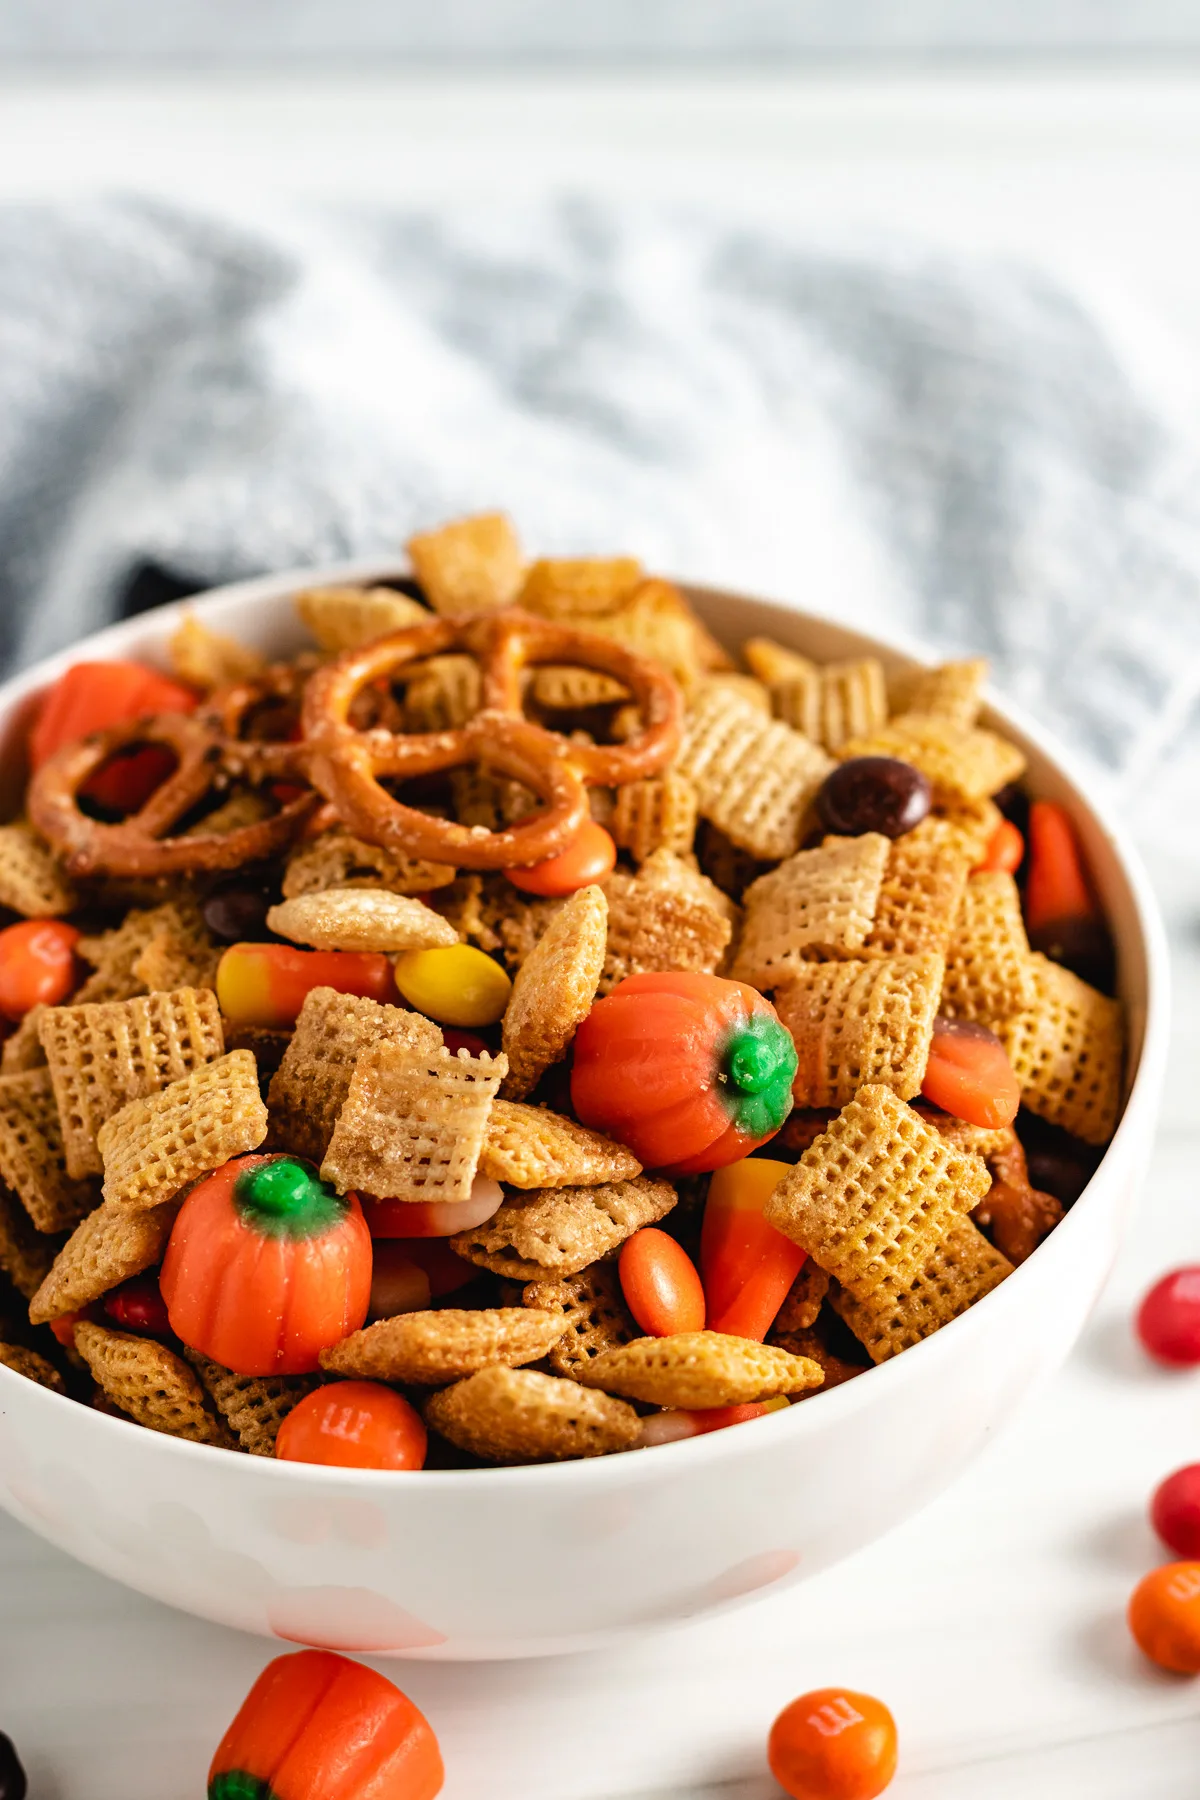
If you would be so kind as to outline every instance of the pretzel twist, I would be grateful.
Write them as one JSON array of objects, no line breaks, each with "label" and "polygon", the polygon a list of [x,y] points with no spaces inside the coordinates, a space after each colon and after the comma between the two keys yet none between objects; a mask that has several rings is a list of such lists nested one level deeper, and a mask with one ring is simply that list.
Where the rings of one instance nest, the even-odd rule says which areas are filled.
[{"label": "pretzel twist", "polygon": [[[261,697],[254,683],[214,699],[201,715],[167,714],[122,724],[64,746],[33,776],[28,795],[28,814],[36,829],[60,851],[72,875],[162,876],[175,873],[233,869],[271,856],[284,849],[321,802],[308,785],[301,745],[239,738],[226,732],[227,724],[239,728],[252,704]],[[80,795],[90,778],[121,749],[158,744],[171,750],[177,765],[137,812],[115,823],[104,823],[81,810]],[[303,784],[304,792],[284,802],[273,816],[226,833],[195,832],[172,836],[172,828],[214,791],[241,779],[256,784],[275,780]]]},{"label": "pretzel twist", "polygon": [[[349,651],[314,674],[306,687],[301,715],[310,778],[352,832],[393,851],[476,871],[528,866],[561,852],[588,815],[587,786],[620,786],[656,772],[673,758],[681,736],[682,700],[676,683],[665,670],[615,643],[511,608],[494,614],[435,618]],[[357,698],[369,684],[393,680],[422,659],[456,650],[471,654],[481,665],[482,710],[462,728],[420,735],[357,729],[350,720]],[[639,735],[619,746],[579,745],[522,717],[521,676],[525,667],[539,663],[566,663],[605,671],[629,689],[644,721]],[[495,833],[431,816],[397,800],[382,782],[403,782],[471,763],[508,775],[529,788],[543,803],[539,812]]]}]

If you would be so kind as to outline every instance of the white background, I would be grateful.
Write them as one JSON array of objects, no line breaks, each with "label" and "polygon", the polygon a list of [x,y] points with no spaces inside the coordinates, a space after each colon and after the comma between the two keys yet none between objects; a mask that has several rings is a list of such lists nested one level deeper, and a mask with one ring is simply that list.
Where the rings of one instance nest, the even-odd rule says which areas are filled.
[{"label": "white background", "polygon": [[[773,1711],[803,1688],[844,1680],[882,1695],[898,1714],[904,1747],[896,1800],[1192,1800],[1200,1788],[1200,1697],[1194,1687],[1139,1665],[1120,1618],[1129,1589],[1157,1554],[1143,1519],[1147,1491],[1171,1466],[1200,1456],[1200,1385],[1147,1369],[1129,1341],[1130,1305],[1151,1275],[1200,1248],[1197,1204],[1200,971],[1195,901],[1178,869],[1161,859],[1154,871],[1170,907],[1178,961],[1176,1045],[1163,1130],[1141,1217],[1097,1317],[1072,1361],[959,1486],[912,1524],[809,1585],[721,1620],[598,1657],[479,1668],[392,1665],[438,1727],[450,1770],[447,1800],[766,1800],[762,1745]],[[273,188],[353,198],[397,199],[481,187],[502,198],[559,180],[722,201],[804,222],[880,224],[946,242],[1022,249],[1156,312],[1200,355],[1200,81],[1185,72],[1079,76],[667,79],[401,78],[152,84],[0,86],[0,200],[153,184],[176,196],[258,207]],[[173,1615],[80,1569],[6,1521],[0,1521],[0,1724],[23,1748],[35,1800],[187,1800],[201,1793],[208,1757],[269,1646]]]}]

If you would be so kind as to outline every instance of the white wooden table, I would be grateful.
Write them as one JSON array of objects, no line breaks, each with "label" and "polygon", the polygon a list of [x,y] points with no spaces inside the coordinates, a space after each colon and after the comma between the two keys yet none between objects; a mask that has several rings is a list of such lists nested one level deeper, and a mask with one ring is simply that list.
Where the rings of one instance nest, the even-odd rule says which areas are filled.
[{"label": "white wooden table", "polygon": [[[895,1709],[903,1739],[896,1800],[1191,1800],[1200,1790],[1200,1691],[1141,1664],[1121,1620],[1128,1591],[1157,1555],[1144,1516],[1148,1491],[1174,1465],[1200,1457],[1200,1380],[1152,1372],[1130,1341],[1131,1304],[1153,1274],[1200,1251],[1194,1170],[1200,1157],[1200,953],[1196,898],[1185,871],[1161,864],[1153,870],[1169,905],[1177,958],[1175,1046],[1162,1132],[1141,1212],[1100,1308],[1072,1360],[964,1480],[914,1522],[800,1589],[622,1651],[545,1663],[484,1666],[390,1665],[437,1726],[449,1766],[448,1800],[767,1800],[764,1735],[777,1706],[802,1689],[841,1680],[880,1694]],[[887,82],[575,85],[334,84],[277,89],[0,92],[0,196],[73,192],[103,181],[223,198],[266,184],[380,198],[480,180],[498,191],[541,181],[549,159],[561,175],[788,210],[796,218],[885,221],[957,243],[1002,243],[1118,278],[1200,343],[1200,254],[1191,240],[1200,192],[1200,81],[1146,79]],[[168,1612],[93,1575],[0,1518],[0,1724],[22,1748],[35,1800],[196,1800],[212,1748],[271,1647]]]}]

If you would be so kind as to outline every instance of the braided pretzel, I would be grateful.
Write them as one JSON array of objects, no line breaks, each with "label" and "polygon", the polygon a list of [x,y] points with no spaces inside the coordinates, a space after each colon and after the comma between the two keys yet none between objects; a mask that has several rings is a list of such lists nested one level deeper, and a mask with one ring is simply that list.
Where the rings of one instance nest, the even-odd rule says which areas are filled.
[{"label": "braided pretzel", "polygon": [[[263,694],[254,682],[217,697],[202,715],[166,714],[113,727],[63,747],[34,775],[27,798],[30,821],[62,854],[72,875],[160,876],[180,872],[231,869],[272,856],[285,847],[321,802],[307,785],[302,747],[297,744],[238,739],[235,734],[250,708]],[[104,823],[82,812],[78,797],[92,775],[120,750],[158,743],[172,751],[177,765],[137,812],[116,823]],[[256,783],[273,780],[304,783],[304,792],[283,804],[276,815],[222,834],[199,831],[173,837],[170,830],[212,792],[240,779]]]},{"label": "braided pretzel", "polygon": [[[667,671],[613,642],[511,609],[491,614],[435,618],[347,652],[311,676],[303,697],[302,720],[310,777],[353,833],[393,851],[477,871],[527,866],[561,852],[588,815],[587,786],[625,784],[656,772],[672,759],[680,739],[683,701]],[[350,717],[357,698],[366,685],[396,677],[419,660],[453,650],[468,651],[481,665],[483,709],[462,728],[420,735],[355,730]],[[526,664],[566,662],[607,672],[629,689],[643,717],[642,731],[628,743],[609,746],[578,745],[525,719],[521,713],[521,673]],[[473,762],[515,778],[542,799],[542,810],[496,833],[434,817],[399,802],[381,783],[425,776]]]}]

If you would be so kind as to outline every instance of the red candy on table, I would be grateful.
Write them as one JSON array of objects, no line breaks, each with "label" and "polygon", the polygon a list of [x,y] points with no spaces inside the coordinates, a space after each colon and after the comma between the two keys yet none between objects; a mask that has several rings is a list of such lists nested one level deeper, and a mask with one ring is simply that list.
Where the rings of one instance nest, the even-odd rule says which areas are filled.
[{"label": "red candy on table", "polygon": [[874,1800],[890,1785],[897,1765],[897,1733],[892,1714],[879,1700],[847,1689],[835,1687],[811,1691],[791,1702],[776,1718],[768,1739],[768,1759],[772,1774],[792,1800]]},{"label": "red candy on table", "polygon": [[437,1739],[423,1715],[393,1683],[370,1668],[330,1651],[307,1650],[272,1660],[257,1679],[218,1748],[208,1773],[207,1800],[434,1800],[444,1784],[444,1769]]},{"label": "red candy on table", "polygon": [[991,1130],[1013,1123],[1020,1106],[1020,1086],[1001,1041],[985,1027],[972,1022],[940,1016],[935,1020],[929,1057],[921,1089],[923,1097],[954,1116]]},{"label": "red candy on table", "polygon": [[668,1234],[653,1227],[643,1227],[627,1239],[620,1252],[618,1270],[620,1283],[629,1311],[646,1336],[664,1337],[681,1332],[696,1332],[705,1328],[705,1296],[698,1272],[682,1246]]},{"label": "red candy on table", "polygon": [[769,1001],[747,984],[691,971],[629,975],[594,1005],[575,1036],[571,1097],[579,1121],[624,1143],[646,1167],[676,1174],[706,1172],[742,1158],[777,1132],[791,1110],[797,1059],[794,1044]]},{"label": "red candy on table", "polygon": [[711,1329],[763,1342],[807,1256],[805,1252],[762,1218],[765,1202],[791,1166],[768,1158],[750,1157],[714,1172],[707,1195],[700,1244],[701,1267]]},{"label": "red candy on table", "polygon": [[1173,1367],[1188,1367],[1200,1364],[1200,1266],[1188,1266],[1173,1271],[1160,1279],[1145,1295],[1136,1317],[1136,1332],[1145,1350],[1158,1361]]},{"label": "red candy on table", "polygon": [[318,985],[389,1004],[399,1004],[391,959],[383,953],[305,950],[281,943],[244,942],[231,945],[220,958],[215,986],[223,1015],[236,1025],[289,1030],[295,1023],[307,994]]},{"label": "red candy on table", "polygon": [[76,927],[60,920],[25,920],[0,930],[0,1013],[10,1020],[18,1021],[37,1004],[58,1005],[68,998],[77,984],[79,972],[74,950],[81,934]]},{"label": "red candy on table", "polygon": [[516,867],[505,871],[509,881],[521,891],[544,897],[562,897],[605,878],[614,868],[616,861],[616,845],[610,834],[594,820],[586,820],[566,848],[556,855],[524,868]]},{"label": "red candy on table", "polygon": [[1178,1469],[1161,1483],[1153,1495],[1150,1511],[1151,1522],[1160,1539],[1177,1557],[1191,1559],[1200,1558],[1200,1464],[1191,1464]]},{"label": "red candy on table", "polygon": [[299,1402],[286,1417],[277,1434],[276,1459],[306,1462],[338,1467],[389,1470],[420,1470],[424,1464],[427,1446],[426,1428],[414,1407],[392,1388],[371,1381],[343,1381],[319,1388]]},{"label": "red candy on table", "polygon": [[231,1160],[195,1187],[184,1202],[170,1236],[159,1282],[174,1332],[184,1344],[242,1376],[262,1376],[314,1372],[321,1352],[362,1327],[367,1315],[372,1269],[371,1240],[355,1194],[339,1197],[304,1160],[287,1155],[252,1155]]},{"label": "red candy on table", "polygon": [[1128,1609],[1128,1623],[1133,1637],[1145,1656],[1160,1667],[1174,1673],[1192,1675],[1200,1673],[1200,1561],[1181,1561],[1160,1566],[1145,1577],[1134,1590]]},{"label": "red candy on table", "polygon": [[493,1216],[503,1202],[504,1195],[500,1184],[490,1178],[476,1175],[468,1200],[449,1202],[410,1202],[389,1198],[362,1197],[364,1216],[374,1239],[437,1239],[449,1237],[461,1230],[473,1229]]}]

